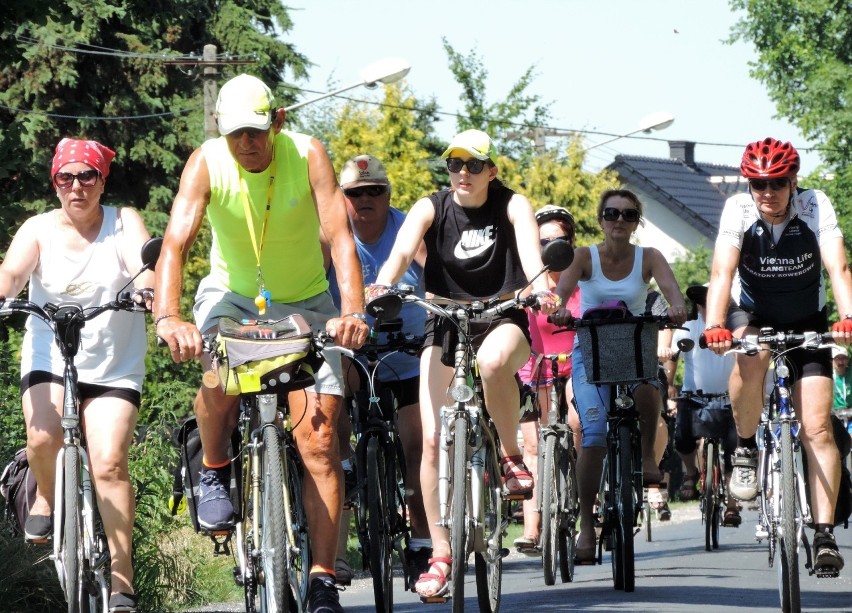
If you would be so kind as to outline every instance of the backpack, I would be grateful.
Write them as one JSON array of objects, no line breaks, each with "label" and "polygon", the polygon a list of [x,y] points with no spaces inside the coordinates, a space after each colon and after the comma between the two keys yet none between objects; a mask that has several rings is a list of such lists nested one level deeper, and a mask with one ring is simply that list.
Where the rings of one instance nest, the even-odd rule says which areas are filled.
[{"label": "backpack", "polygon": [[10,526],[10,530],[13,536],[18,536],[24,534],[24,526],[36,497],[36,480],[29,466],[26,454],[26,449],[20,449],[15,455],[13,460],[7,465],[0,477],[0,493],[6,499],[5,515]]}]

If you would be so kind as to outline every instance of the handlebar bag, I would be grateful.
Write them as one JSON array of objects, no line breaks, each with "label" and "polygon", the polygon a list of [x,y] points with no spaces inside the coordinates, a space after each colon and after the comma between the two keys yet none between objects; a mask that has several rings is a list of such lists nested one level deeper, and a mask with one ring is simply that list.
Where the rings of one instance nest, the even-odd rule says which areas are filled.
[{"label": "handlebar bag", "polygon": [[24,535],[24,526],[36,497],[36,479],[29,467],[25,449],[21,449],[16,452],[13,460],[7,465],[0,477],[0,493],[6,499],[5,515],[10,525],[10,529],[13,536]]},{"label": "handlebar bag", "polygon": [[306,320],[299,313],[274,322],[263,322],[244,324],[228,318],[220,318],[219,323],[218,343],[220,352],[218,370],[220,382],[226,395],[238,395],[242,393],[263,393],[284,392],[311,386],[314,381],[314,375],[321,362],[316,353],[312,351],[312,331]]}]

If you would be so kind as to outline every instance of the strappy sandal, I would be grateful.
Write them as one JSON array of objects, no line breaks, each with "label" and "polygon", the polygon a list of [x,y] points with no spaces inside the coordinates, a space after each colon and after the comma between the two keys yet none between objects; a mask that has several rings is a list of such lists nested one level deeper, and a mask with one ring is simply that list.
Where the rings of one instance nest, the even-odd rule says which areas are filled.
[{"label": "strappy sandal", "polygon": [[[505,498],[512,500],[520,499],[525,500],[532,498],[534,488],[533,477],[524,463],[521,455],[507,456],[500,460],[503,486],[506,492]],[[519,484],[523,481],[529,481],[530,485],[526,487],[519,487],[512,489],[506,484],[513,479]]]},{"label": "strappy sandal", "polygon": [[[430,571],[434,569],[437,572],[427,572],[420,575],[414,587],[414,591],[418,593],[422,602],[426,603],[435,602],[446,602],[448,597],[449,587],[446,574],[435,564],[442,563],[451,568],[453,563],[452,558],[444,557],[433,557],[428,560],[430,567]],[[417,585],[428,581],[437,581],[440,588],[433,593],[428,595],[424,595],[417,590]]]},{"label": "strappy sandal", "polygon": [[650,485],[648,488],[648,502],[651,508],[656,511],[657,518],[661,521],[668,521],[671,517],[671,512],[668,506],[668,490],[656,485]]},{"label": "strappy sandal", "polygon": [[685,474],[679,489],[679,496],[682,501],[689,501],[698,499],[699,495],[696,485],[699,476],[697,472],[693,474]]}]

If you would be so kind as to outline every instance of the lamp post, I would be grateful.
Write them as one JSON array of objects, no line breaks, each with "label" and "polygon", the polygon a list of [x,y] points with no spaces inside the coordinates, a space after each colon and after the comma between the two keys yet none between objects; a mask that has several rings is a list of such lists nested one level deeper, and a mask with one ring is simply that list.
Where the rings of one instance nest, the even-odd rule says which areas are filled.
[{"label": "lamp post", "polygon": [[674,115],[667,112],[657,112],[646,116],[640,120],[639,129],[609,139],[586,148],[582,151],[586,152],[590,150],[610,143],[616,140],[634,135],[640,132],[649,133],[656,130],[662,130],[670,126],[674,121]]},{"label": "lamp post", "polygon": [[314,98],[291,105],[283,108],[288,112],[327,98],[337,95],[348,90],[363,86],[374,89],[379,83],[388,84],[395,82],[403,78],[410,71],[410,64],[402,58],[387,58],[369,65],[360,72],[361,80],[357,82],[330,92],[320,95]]}]

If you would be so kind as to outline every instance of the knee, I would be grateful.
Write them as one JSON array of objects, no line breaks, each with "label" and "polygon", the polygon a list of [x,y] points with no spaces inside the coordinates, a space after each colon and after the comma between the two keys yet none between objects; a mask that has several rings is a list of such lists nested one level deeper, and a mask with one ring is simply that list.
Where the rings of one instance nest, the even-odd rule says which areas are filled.
[{"label": "knee", "polygon": [[46,430],[37,430],[31,428],[27,433],[27,448],[29,457],[48,458],[54,458],[62,444],[62,437]]},{"label": "knee", "polygon": [[308,465],[316,466],[319,465],[332,465],[339,463],[340,453],[336,432],[333,428],[327,427],[313,432],[308,436],[298,439],[297,444],[299,452],[304,462]]},{"label": "knee", "polygon": [[828,420],[810,421],[806,420],[803,424],[801,435],[803,442],[813,448],[821,449],[835,447],[833,428]]},{"label": "knee", "polygon": [[98,483],[110,482],[108,483],[129,482],[129,476],[127,458],[122,454],[116,451],[112,451],[104,454],[90,455],[93,476],[97,484]]}]

